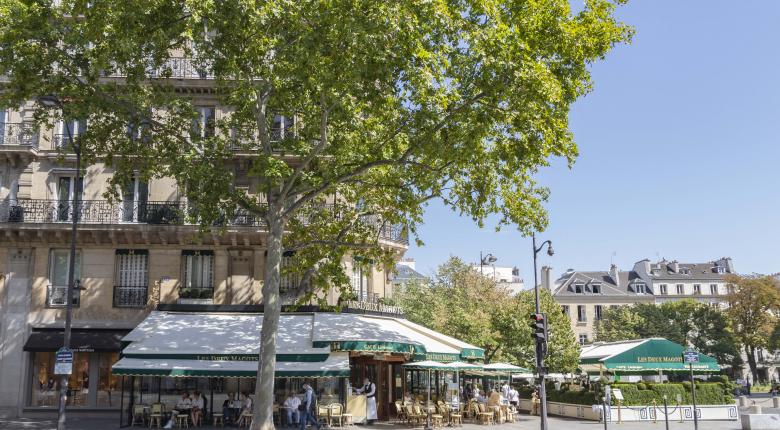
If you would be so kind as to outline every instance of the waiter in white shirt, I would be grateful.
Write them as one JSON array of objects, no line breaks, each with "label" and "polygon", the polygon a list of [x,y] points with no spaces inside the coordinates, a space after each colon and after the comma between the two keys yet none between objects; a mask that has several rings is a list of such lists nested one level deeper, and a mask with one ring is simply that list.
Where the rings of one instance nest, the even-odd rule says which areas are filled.
[{"label": "waiter in white shirt", "polygon": [[364,382],[363,387],[356,390],[358,394],[366,394],[366,406],[367,410],[366,414],[367,424],[372,425],[377,418],[376,387],[374,383],[370,382],[369,378],[364,378]]}]

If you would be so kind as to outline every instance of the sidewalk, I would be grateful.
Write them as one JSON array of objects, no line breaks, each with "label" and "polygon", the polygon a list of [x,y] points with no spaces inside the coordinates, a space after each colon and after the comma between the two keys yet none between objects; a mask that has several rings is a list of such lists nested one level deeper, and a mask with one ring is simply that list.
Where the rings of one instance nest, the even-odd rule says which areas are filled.
[{"label": "sidewalk", "polygon": [[[71,415],[67,426],[68,430],[110,430],[119,428],[117,418],[110,419],[101,417],[80,417]],[[56,429],[56,419],[19,419],[17,420],[0,420],[0,429],[21,429],[52,430]],[[550,417],[548,421],[550,430],[600,430],[604,428],[603,423]],[[523,415],[516,424],[502,424],[488,427],[497,430],[530,430],[539,428],[539,418]],[[609,424],[607,429],[622,430],[666,430],[662,420],[655,424],[651,422],[635,423]],[[712,430],[736,430],[740,429],[739,421],[703,421],[699,423],[701,429]],[[409,427],[395,424],[379,423],[374,426],[356,426],[360,430],[409,430]],[[680,423],[675,421],[670,423],[669,430],[694,430],[693,422]],[[465,423],[461,430],[474,430],[485,429],[487,426],[470,423]],[[214,430],[215,428],[210,426],[201,426],[194,429],[209,430]],[[146,428],[138,426],[134,429]],[[216,429],[223,430],[222,426]]]}]

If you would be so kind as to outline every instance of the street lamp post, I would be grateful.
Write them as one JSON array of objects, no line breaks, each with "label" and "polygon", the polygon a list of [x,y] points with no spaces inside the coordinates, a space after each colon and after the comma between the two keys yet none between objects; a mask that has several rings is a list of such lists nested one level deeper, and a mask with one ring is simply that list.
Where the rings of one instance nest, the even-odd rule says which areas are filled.
[{"label": "street lamp post", "polygon": [[[484,275],[483,270],[483,266],[486,265],[495,263],[498,259],[490,253],[487,254],[483,256],[483,254],[481,250],[480,252],[480,275]],[[495,277],[495,271],[494,273],[494,279]]]},{"label": "street lamp post", "polygon": [[[76,289],[75,270],[75,264],[77,245],[77,233],[80,195],[83,186],[81,182],[81,146],[75,144],[70,127],[67,120],[63,114],[63,119],[69,144],[76,153],[76,175],[72,200],[72,216],[70,254],[68,269],[68,284],[66,290],[66,315],[64,333],[63,350],[70,350],[73,300],[73,293]],[[69,375],[63,374],[60,381],[60,391],[57,430],[66,430],[66,407]],[[38,98],[38,102],[49,108],[59,108],[64,113],[63,104],[57,96],[49,95]]]},{"label": "street lamp post", "polygon": [[[547,416],[546,393],[545,381],[544,356],[546,352],[543,343],[536,341],[536,368],[539,375],[540,383],[539,393],[540,401],[540,420],[541,430],[547,430]],[[547,244],[547,254],[551,257],[554,253],[551,241],[547,240],[537,247],[536,242],[535,234],[532,235],[534,282],[535,306],[536,315],[540,313],[539,286],[537,276],[537,255]]]}]

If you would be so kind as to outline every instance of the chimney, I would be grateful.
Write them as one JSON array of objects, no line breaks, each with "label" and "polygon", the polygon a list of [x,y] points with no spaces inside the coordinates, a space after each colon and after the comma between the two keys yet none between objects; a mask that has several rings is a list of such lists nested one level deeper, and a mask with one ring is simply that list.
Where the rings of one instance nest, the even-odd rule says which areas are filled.
[{"label": "chimney", "polygon": [[674,273],[678,273],[679,271],[679,264],[677,260],[675,260],[671,262],[669,266],[670,270]]},{"label": "chimney", "polygon": [[543,266],[541,270],[541,287],[551,291],[552,289],[552,268],[549,266]]},{"label": "chimney", "polygon": [[619,288],[620,287],[619,278],[619,272],[618,267],[614,264],[612,264],[610,268],[610,275],[613,280],[614,284]]}]

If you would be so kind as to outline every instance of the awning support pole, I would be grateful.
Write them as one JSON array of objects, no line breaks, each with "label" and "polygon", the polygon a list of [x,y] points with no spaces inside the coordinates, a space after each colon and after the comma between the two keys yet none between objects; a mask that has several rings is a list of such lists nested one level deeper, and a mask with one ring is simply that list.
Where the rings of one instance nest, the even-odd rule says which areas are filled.
[{"label": "awning support pole", "polygon": [[428,376],[427,393],[426,416],[426,423],[425,430],[432,430],[431,419],[430,403],[431,399],[431,371],[432,370],[428,369]]}]

